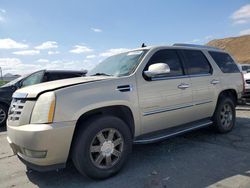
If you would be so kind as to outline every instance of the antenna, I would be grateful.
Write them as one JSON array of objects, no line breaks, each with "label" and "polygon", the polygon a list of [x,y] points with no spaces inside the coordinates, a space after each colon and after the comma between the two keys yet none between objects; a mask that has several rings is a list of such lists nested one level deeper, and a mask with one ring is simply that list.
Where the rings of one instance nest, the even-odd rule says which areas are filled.
[{"label": "antenna", "polygon": [[144,42],[143,44],[142,42],[141,48],[142,46],[142,48],[147,47]]}]

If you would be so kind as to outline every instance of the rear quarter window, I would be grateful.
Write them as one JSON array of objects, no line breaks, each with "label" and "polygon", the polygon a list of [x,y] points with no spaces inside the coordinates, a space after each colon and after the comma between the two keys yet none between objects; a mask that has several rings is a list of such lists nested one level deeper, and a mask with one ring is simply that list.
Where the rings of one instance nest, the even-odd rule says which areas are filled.
[{"label": "rear quarter window", "polygon": [[240,72],[239,68],[238,67],[230,55],[226,53],[220,52],[212,52],[210,51],[209,53],[219,67],[223,73],[236,73]]}]

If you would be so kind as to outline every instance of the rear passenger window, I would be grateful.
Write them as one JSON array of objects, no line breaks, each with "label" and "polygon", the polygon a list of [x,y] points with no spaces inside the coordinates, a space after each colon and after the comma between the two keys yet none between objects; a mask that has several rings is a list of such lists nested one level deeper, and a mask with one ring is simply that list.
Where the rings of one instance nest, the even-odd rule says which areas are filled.
[{"label": "rear passenger window", "polygon": [[209,53],[212,57],[223,73],[235,73],[240,72],[238,67],[237,66],[234,61],[229,54],[221,52],[212,52],[210,51]]},{"label": "rear passenger window", "polygon": [[182,50],[185,60],[185,64],[187,68],[187,71],[189,75],[207,74],[211,74],[212,72],[212,70],[211,66],[208,61],[204,54],[201,51],[197,50]]},{"label": "rear passenger window", "polygon": [[159,50],[152,56],[147,65],[145,68],[145,70],[148,70],[148,67],[153,64],[158,63],[165,63],[169,66],[170,70],[170,73],[166,75],[162,76],[164,77],[168,77],[179,76],[183,75],[183,69],[179,58],[176,51],[174,50]]}]

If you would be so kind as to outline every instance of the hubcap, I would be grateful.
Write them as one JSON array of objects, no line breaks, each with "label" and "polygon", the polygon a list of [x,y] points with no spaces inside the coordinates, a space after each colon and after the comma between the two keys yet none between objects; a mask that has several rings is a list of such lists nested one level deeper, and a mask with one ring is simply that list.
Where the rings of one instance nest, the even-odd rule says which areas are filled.
[{"label": "hubcap", "polygon": [[96,135],[92,141],[90,148],[90,156],[91,160],[96,167],[101,168],[109,168],[115,165],[119,160],[121,156],[123,149],[124,141],[122,136],[117,129],[109,128],[101,131]]},{"label": "hubcap", "polygon": [[4,122],[6,118],[6,114],[4,110],[2,109],[0,109],[0,123],[3,123]]},{"label": "hubcap", "polygon": [[233,114],[231,106],[229,104],[225,104],[221,110],[221,115],[220,113],[221,121],[222,125],[225,127],[229,127],[232,123],[233,118]]}]

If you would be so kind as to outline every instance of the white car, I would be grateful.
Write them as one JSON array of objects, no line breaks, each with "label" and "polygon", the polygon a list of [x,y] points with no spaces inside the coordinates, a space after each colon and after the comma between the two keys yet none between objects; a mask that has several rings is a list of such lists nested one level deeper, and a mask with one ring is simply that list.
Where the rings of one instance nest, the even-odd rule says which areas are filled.
[{"label": "white car", "polygon": [[238,64],[238,66],[240,70],[243,74],[244,80],[244,93],[243,98],[248,99],[250,99],[250,64]]}]

